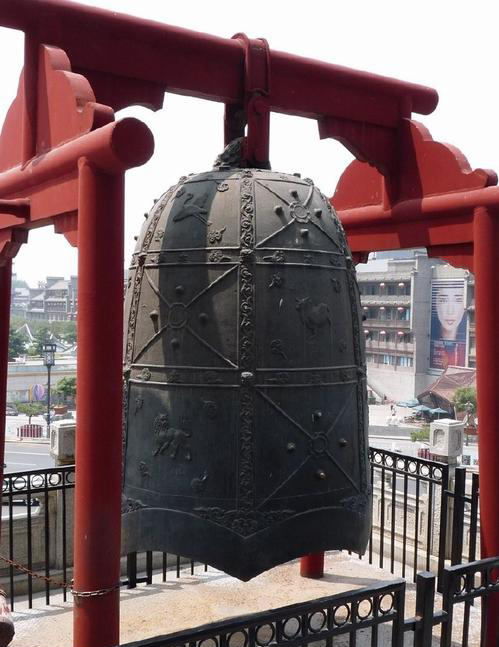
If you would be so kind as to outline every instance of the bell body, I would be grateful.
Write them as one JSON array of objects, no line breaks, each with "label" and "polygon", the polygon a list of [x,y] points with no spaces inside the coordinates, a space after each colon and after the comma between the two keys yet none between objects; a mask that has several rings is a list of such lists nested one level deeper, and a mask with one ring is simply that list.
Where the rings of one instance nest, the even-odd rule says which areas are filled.
[{"label": "bell body", "polygon": [[263,170],[223,169],[184,178],[157,201],[143,226],[132,261],[126,297],[124,482],[123,489],[123,551],[162,550],[199,560],[246,580],[277,564],[305,554],[333,548],[364,552],[370,530],[371,492],[368,471],[366,381],[359,301],[353,265],[340,223],[331,206],[310,180]]}]

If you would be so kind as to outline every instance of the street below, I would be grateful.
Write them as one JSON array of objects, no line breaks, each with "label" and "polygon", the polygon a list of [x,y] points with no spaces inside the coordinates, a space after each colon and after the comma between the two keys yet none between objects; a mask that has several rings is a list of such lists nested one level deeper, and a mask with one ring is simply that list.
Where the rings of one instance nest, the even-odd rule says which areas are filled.
[{"label": "street below", "polygon": [[31,443],[24,440],[16,442],[7,442],[5,448],[5,457],[4,461],[6,465],[5,474],[54,467],[54,460],[49,452],[49,442]]}]

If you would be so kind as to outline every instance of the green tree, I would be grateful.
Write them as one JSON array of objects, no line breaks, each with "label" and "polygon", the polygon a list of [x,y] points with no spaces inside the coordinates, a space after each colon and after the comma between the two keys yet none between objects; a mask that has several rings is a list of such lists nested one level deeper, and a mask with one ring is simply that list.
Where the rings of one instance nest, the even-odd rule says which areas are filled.
[{"label": "green tree", "polygon": [[57,383],[55,390],[59,395],[63,396],[64,402],[66,402],[68,397],[74,398],[76,395],[76,378],[72,377],[65,377],[60,380]]},{"label": "green tree", "polygon": [[44,326],[39,328],[33,336],[34,338],[33,347],[32,347],[36,355],[41,356],[43,347],[44,344],[50,341],[51,334],[50,330],[48,326]]},{"label": "green tree", "polygon": [[40,403],[21,403],[17,405],[18,411],[28,416],[29,418],[28,424],[31,424],[31,418],[34,416],[40,415],[44,412],[46,408],[44,404]]},{"label": "green tree", "polygon": [[21,333],[17,331],[11,326],[9,332],[8,360],[11,360],[25,353],[26,349],[26,340],[25,336]]},{"label": "green tree", "polygon": [[62,328],[60,335],[63,340],[68,343],[75,343],[77,339],[77,330],[75,321],[69,321],[65,322]]},{"label": "green tree", "polygon": [[466,405],[469,401],[473,406],[473,411],[477,411],[477,399],[476,389],[473,387],[461,387],[456,390],[453,397],[453,403],[455,407],[457,412],[466,411]]},{"label": "green tree", "polygon": [[429,439],[429,435],[430,429],[429,425],[425,425],[419,430],[413,431],[412,430],[410,434],[411,440],[412,442],[421,441],[428,441]]}]

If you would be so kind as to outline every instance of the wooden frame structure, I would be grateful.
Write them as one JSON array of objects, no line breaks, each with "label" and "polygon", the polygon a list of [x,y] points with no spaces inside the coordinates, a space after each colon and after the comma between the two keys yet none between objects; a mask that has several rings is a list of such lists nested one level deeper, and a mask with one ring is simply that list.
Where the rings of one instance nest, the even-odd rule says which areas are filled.
[{"label": "wooden frame structure", "polygon": [[[435,90],[275,51],[262,39],[252,40],[239,33],[234,39],[225,39],[58,0],[3,0],[0,6],[0,25],[25,32],[25,63],[17,94],[7,115],[0,139],[0,449],[3,453],[12,257],[27,240],[28,229],[51,224],[78,248],[78,419],[76,461],[74,589],[78,592],[98,591],[101,595],[75,596],[74,639],[75,647],[108,647],[119,643],[119,589],[122,371],[123,221],[124,171],[147,161],[153,153],[154,141],[146,125],[135,119],[114,120],[114,111],[134,103],[161,109],[165,91],[225,102],[225,140],[243,133],[247,123],[247,159],[257,166],[268,159],[269,113],[273,111],[317,119],[320,136],[339,140],[358,158],[344,171],[332,200],[344,225],[356,261],[374,250],[417,247],[475,272],[477,341],[479,438],[481,485],[482,557],[499,555],[497,468],[499,461],[496,396],[499,392],[499,296],[495,274],[499,235],[499,194],[495,172],[471,169],[461,152],[433,140],[425,128],[412,119],[412,113],[429,114],[438,104]],[[499,616],[496,602],[489,614],[490,645],[498,636]]]}]

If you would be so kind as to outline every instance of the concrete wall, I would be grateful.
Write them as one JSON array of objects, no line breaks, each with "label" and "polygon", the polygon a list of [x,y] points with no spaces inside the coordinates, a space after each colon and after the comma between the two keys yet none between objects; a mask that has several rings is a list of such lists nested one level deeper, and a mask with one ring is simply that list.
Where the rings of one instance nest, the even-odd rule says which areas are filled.
[{"label": "concrete wall", "polygon": [[[29,361],[25,363],[15,362],[9,362],[8,368],[7,387],[7,402],[12,403],[29,401],[29,394],[31,387],[37,384],[47,385],[47,369],[40,360],[36,361]],[[58,381],[64,377],[76,377],[76,358],[57,360],[55,365],[51,370],[51,387],[54,389]]]},{"label": "concrete wall", "polygon": [[367,363],[367,377],[368,385],[377,393],[381,395],[385,395],[388,400],[398,401],[410,399],[414,397],[415,383],[415,376],[412,369],[404,367],[382,366],[374,365]]}]

